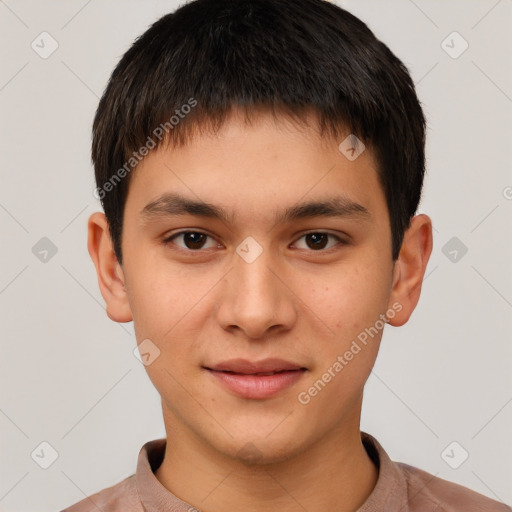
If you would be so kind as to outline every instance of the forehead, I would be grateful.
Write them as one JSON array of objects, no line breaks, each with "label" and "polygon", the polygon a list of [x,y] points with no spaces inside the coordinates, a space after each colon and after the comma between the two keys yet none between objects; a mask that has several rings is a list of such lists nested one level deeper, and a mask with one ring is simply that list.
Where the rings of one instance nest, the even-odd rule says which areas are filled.
[{"label": "forehead", "polygon": [[235,111],[215,133],[210,130],[199,131],[182,146],[161,146],[147,155],[132,174],[127,203],[135,205],[138,213],[143,216],[158,210],[172,209],[170,203],[162,204],[162,196],[177,194],[199,204],[209,203],[226,217],[244,214],[261,216],[262,212],[272,212],[272,221],[283,220],[298,203],[321,201],[341,202],[349,209],[378,213],[385,202],[372,152],[368,147],[355,159],[347,158],[345,142],[348,132],[337,138],[320,133],[314,117],[300,123],[283,116],[274,116],[268,113],[253,115],[248,122],[243,113]]}]

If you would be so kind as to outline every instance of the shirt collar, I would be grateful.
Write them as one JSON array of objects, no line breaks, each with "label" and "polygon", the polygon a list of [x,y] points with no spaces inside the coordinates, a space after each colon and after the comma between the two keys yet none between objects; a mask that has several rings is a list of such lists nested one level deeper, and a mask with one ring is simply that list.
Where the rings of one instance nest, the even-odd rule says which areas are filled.
[{"label": "shirt collar", "polygon": [[357,512],[375,512],[385,510],[393,510],[399,512],[409,512],[407,489],[407,483],[400,467],[394,462],[390,458],[383,448],[374,437],[364,432],[360,432],[363,444],[368,454],[378,468],[379,472],[377,482],[371,494]]},{"label": "shirt collar", "polygon": [[[139,453],[135,479],[137,490],[143,509],[147,512],[189,512],[197,510],[189,504],[180,499],[164,487],[156,477],[154,473],[163,461],[167,439],[163,438],[147,442],[141,449]],[[375,512],[383,510],[394,510],[402,512],[409,512],[407,493],[407,485],[402,472],[398,465],[392,461],[382,447],[375,438],[365,432],[361,432],[361,438],[367,452],[379,470],[377,483],[369,497],[357,512]]]}]

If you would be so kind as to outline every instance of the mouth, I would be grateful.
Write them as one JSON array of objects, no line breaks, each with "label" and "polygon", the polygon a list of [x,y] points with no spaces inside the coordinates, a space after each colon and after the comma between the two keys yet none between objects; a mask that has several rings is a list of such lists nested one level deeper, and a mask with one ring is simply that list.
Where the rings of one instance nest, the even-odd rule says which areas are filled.
[{"label": "mouth", "polygon": [[203,367],[209,370],[230,373],[246,375],[271,375],[287,371],[294,371],[305,370],[308,369],[299,364],[276,358],[269,358],[257,362],[244,359],[231,359],[211,366]]},{"label": "mouth", "polygon": [[278,370],[270,372],[262,372],[246,373],[230,371],[222,370],[214,370],[209,368],[205,368],[210,371],[219,372],[219,371],[223,373],[244,376],[268,376],[285,373],[286,372],[294,372],[305,371],[305,368],[301,368],[290,370]]}]

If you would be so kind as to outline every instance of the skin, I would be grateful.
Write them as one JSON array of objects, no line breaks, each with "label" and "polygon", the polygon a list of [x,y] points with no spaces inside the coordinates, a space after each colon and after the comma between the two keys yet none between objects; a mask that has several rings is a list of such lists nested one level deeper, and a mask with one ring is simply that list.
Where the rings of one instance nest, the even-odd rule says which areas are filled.
[{"label": "skin", "polygon": [[[432,245],[432,225],[426,214],[413,217],[396,263],[392,261],[390,222],[372,151],[368,147],[355,161],[349,161],[338,149],[339,142],[319,134],[312,117],[307,126],[300,126],[283,117],[260,112],[249,125],[236,109],[217,133],[202,132],[181,148],[153,150],[133,173],[125,208],[121,267],[115,256],[103,213],[90,216],[88,248],[96,269],[108,316],[119,323],[133,320],[138,343],[150,338],[161,353],[146,369],[161,398],[168,443],[163,462],[155,474],[161,483],[184,501],[205,512],[220,512],[228,509],[252,511],[353,511],[363,504],[377,483],[378,471],[360,441],[360,422],[363,388],[376,359],[382,330],[305,406],[297,398],[327,371],[364,329],[374,325],[381,315],[398,304],[402,309],[387,321],[396,327],[405,324],[416,306]],[[295,385],[266,400],[241,398],[220,385],[204,367],[236,357],[259,361],[271,356],[287,360],[309,369]],[[364,207],[369,215],[346,215],[339,217],[311,217],[276,225],[273,213],[305,201],[324,200],[339,194]],[[191,199],[207,201],[234,216],[229,222],[192,215],[141,215],[143,208],[166,192],[178,193]],[[264,250],[254,262],[248,264],[235,250],[246,237],[253,237]],[[181,235],[165,243],[165,239],[181,230],[208,234],[200,243]],[[304,233],[329,232],[320,248]],[[247,442],[258,455],[256,463],[247,452]]]}]

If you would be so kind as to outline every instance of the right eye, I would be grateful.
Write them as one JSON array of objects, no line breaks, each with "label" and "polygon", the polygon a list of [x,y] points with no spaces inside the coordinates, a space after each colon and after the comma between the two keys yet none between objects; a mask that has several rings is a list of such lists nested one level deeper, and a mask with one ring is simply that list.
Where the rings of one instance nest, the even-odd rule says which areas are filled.
[{"label": "right eye", "polygon": [[[191,252],[197,252],[202,249],[206,248],[207,249],[217,247],[218,245],[212,237],[204,233],[196,231],[180,231],[182,232],[175,233],[163,240],[164,245],[172,244],[177,246],[181,250]],[[205,243],[207,239],[211,239],[211,242],[209,246],[205,247]],[[174,242],[174,240],[181,240],[181,243]]]}]

